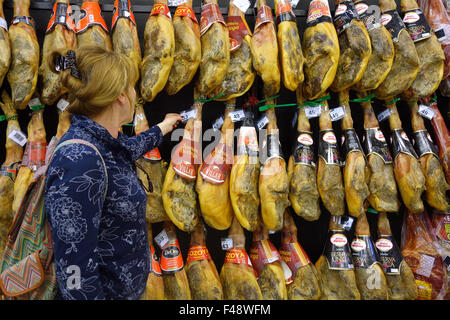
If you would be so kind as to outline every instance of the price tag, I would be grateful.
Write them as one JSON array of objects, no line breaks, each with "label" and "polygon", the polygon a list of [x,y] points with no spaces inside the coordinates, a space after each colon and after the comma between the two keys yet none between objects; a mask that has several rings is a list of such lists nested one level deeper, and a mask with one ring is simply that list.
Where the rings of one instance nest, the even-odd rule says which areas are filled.
[{"label": "price tag", "polygon": [[230,119],[231,117],[232,122],[237,122],[243,120],[245,118],[245,114],[244,110],[237,110],[230,113],[229,114]]},{"label": "price tag", "polygon": [[30,108],[31,107],[38,106],[42,105],[42,104],[39,98],[34,98],[30,100],[28,104]]},{"label": "price tag", "polygon": [[299,2],[299,0],[290,0],[291,7],[294,9],[295,7],[296,9],[296,7]]},{"label": "price tag", "polygon": [[354,220],[355,219],[349,216],[340,216],[338,222],[346,231],[349,231],[351,228]]},{"label": "price tag", "polygon": [[232,238],[222,238],[221,240],[221,244],[222,250],[226,250],[225,251],[233,248],[233,242]]},{"label": "price tag", "polygon": [[220,130],[224,122],[224,117],[222,116],[220,116],[213,124],[212,126],[213,130]]},{"label": "price tag", "polygon": [[64,99],[60,99],[57,104],[57,108],[62,112],[64,112],[66,108],[70,105],[70,103]]},{"label": "price tag", "polygon": [[6,20],[4,18],[0,17],[0,27],[6,30],[7,32],[8,30],[8,26]]},{"label": "price tag", "polygon": [[435,113],[435,111],[427,106],[422,104],[420,105],[419,106],[418,113],[423,117],[424,117],[430,120],[434,117]]},{"label": "price tag", "polygon": [[342,119],[345,115],[345,109],[342,107],[339,107],[331,109],[329,111],[330,116],[332,121],[336,121]]},{"label": "price tag", "polygon": [[277,231],[270,230],[269,229],[268,234],[275,234],[276,232]]},{"label": "price tag", "polygon": [[171,7],[176,7],[180,5],[185,3],[188,0],[168,0],[168,6]]},{"label": "price tag", "polygon": [[25,134],[20,131],[14,130],[8,135],[8,138],[22,147],[26,144],[27,140],[27,138]]},{"label": "price tag", "polygon": [[309,119],[321,116],[322,110],[321,106],[316,106],[314,107],[305,107],[305,113],[308,119]]},{"label": "price tag", "polygon": [[197,111],[196,109],[192,109],[190,110],[181,112],[180,115],[182,118],[182,122],[185,123],[190,119],[195,118],[197,115]]},{"label": "price tag", "polygon": [[258,120],[257,124],[258,130],[260,130],[264,128],[269,122],[269,120],[267,116],[268,115],[264,115],[261,117],[262,118]]},{"label": "price tag", "polygon": [[168,236],[164,228],[154,239],[158,246],[162,249],[164,246],[169,240]]},{"label": "price tag", "polygon": [[233,5],[235,6],[244,13],[245,13],[250,6],[250,1],[248,0],[233,0]]},{"label": "price tag", "polygon": [[391,114],[391,113],[390,109],[387,109],[383,111],[377,115],[377,118],[379,122],[381,122],[389,118]]}]

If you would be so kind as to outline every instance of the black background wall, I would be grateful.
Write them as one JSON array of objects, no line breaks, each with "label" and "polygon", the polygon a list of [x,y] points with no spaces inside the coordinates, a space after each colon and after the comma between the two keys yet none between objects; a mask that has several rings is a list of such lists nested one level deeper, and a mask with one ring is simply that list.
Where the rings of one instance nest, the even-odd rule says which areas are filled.
[{"label": "black background wall", "polygon": [[[297,216],[292,212],[298,229],[299,241],[313,262],[317,260],[323,249],[326,240],[330,215],[322,206],[322,213],[320,219],[314,222],[308,222]],[[193,102],[193,85],[195,79],[192,83],[181,90],[177,95],[169,96],[162,91],[154,101],[145,105],[145,110],[150,126],[160,122],[168,112],[180,112],[189,108]],[[295,112],[295,108],[277,108],[276,110],[282,148],[284,156],[287,162],[292,146],[292,140],[296,138],[292,122]],[[54,0],[36,1],[32,0],[30,13],[36,23],[36,31],[41,48],[47,24],[50,17]],[[207,226],[207,246],[219,271],[224,261],[225,253],[221,248],[220,239],[227,236],[227,231],[218,231]],[[142,51],[144,47],[143,43],[145,23],[153,4],[153,0],[132,0]],[[224,102],[209,102],[203,106],[203,130],[211,128],[212,122],[224,112]],[[48,142],[56,132],[58,117],[56,106],[45,106],[44,119]],[[294,11],[297,17],[299,32],[302,36],[304,31],[306,15],[310,1],[300,0]],[[399,213],[394,213],[389,215],[393,233],[399,244],[403,212],[403,206]],[[359,104],[352,103],[351,107],[355,128],[362,139],[363,117]],[[407,104],[401,101],[397,105],[404,128],[408,135],[411,131],[408,108]],[[166,135],[160,150],[164,160],[169,161],[172,148],[177,142],[170,141],[170,135]],[[103,9],[103,17],[110,28],[112,16],[113,0],[104,0],[100,2]],[[295,93],[287,90],[282,86],[277,104],[296,103]],[[189,247],[189,234],[177,229],[178,238],[181,246],[183,257],[186,258]],[[30,110],[19,111],[19,118],[22,131],[27,132],[27,125],[30,118]],[[448,98],[443,97],[438,94],[438,103],[442,114],[447,120],[448,104]],[[13,5],[11,0],[6,0],[4,6],[6,18],[9,24],[13,17]],[[372,235],[376,240],[376,228],[377,214],[367,213],[371,229]],[[249,9],[246,13],[246,19],[252,31],[255,20],[253,9]],[[6,122],[0,122],[0,141],[6,141]],[[270,235],[271,241],[278,247],[281,240],[281,231]],[[311,126],[317,142],[318,134],[318,118],[311,119]],[[228,0],[218,0],[225,18],[228,10]],[[200,18],[200,10],[201,0],[193,0],[193,6],[198,19]],[[154,237],[162,230],[162,223],[152,224]],[[338,106],[337,96],[333,93],[329,104],[331,108]],[[383,121],[381,126],[385,136],[389,136],[388,121]],[[377,100],[373,105],[376,113],[380,112],[385,108]],[[253,237],[250,232],[245,231],[247,239],[246,243],[248,251]],[[337,135],[340,136],[340,121],[332,122]],[[5,148],[0,146],[0,161],[4,162],[5,154]],[[429,120],[424,120],[433,138],[434,137]],[[354,233],[354,226],[347,234],[350,241]],[[124,133],[133,134],[131,128],[125,126]],[[237,100],[238,106],[243,103],[245,97]],[[334,13],[334,2],[329,0],[331,9]],[[273,0],[269,0],[267,4],[273,8]],[[77,0],[70,3],[81,5],[81,1]],[[251,8],[254,6],[255,0],[251,0]],[[6,78],[2,89],[7,87]],[[370,4],[376,3],[376,0],[369,0]],[[171,7],[172,16],[176,7]],[[258,111],[254,117],[259,118],[260,115]],[[205,141],[204,147],[211,142]]]}]

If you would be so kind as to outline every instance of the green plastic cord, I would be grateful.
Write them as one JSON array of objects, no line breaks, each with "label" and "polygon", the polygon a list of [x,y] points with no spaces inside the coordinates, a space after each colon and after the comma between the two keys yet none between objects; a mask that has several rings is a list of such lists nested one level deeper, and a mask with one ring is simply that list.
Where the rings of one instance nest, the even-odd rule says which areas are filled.
[{"label": "green plastic cord", "polygon": [[393,104],[399,101],[401,99],[399,98],[394,98],[393,100],[386,102],[385,101],[386,106]]},{"label": "green plastic cord", "polygon": [[275,95],[277,96],[267,98],[259,101],[256,105],[258,106],[259,105],[267,101],[275,99],[279,97],[279,95]]},{"label": "green plastic cord", "polygon": [[282,107],[297,106],[297,104],[293,103],[289,104],[275,105],[266,105],[259,107],[259,111],[264,111],[273,107]]},{"label": "green plastic cord", "polygon": [[376,96],[373,94],[371,94],[363,98],[359,98],[348,100],[351,102],[361,102],[359,103],[363,102],[372,103],[372,99]]},{"label": "green plastic cord", "polygon": [[328,95],[311,101],[304,101],[302,105],[298,106],[298,108],[301,108],[307,106],[311,106],[324,105],[319,103],[330,99],[330,95]]},{"label": "green plastic cord", "polygon": [[218,98],[224,95],[224,93],[223,93],[219,95],[209,99],[194,99],[194,102],[201,102],[205,103],[208,102],[213,101]]},{"label": "green plastic cord", "polygon": [[35,106],[30,106],[30,109],[33,111],[38,111],[45,108],[45,105],[37,105]]}]

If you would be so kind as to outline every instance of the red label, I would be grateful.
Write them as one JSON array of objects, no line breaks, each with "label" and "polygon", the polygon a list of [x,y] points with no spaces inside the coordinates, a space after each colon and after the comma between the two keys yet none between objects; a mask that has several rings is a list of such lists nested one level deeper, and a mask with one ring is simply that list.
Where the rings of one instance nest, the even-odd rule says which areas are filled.
[{"label": "red label", "polygon": [[222,23],[226,26],[226,24],[219,7],[217,3],[210,3],[202,5],[201,19],[200,22],[200,34],[201,36],[209,29],[212,24],[217,22]]},{"label": "red label", "polygon": [[176,10],[174,14],[174,17],[180,16],[181,17],[185,16],[190,17],[197,25],[198,23],[198,21],[194,12],[192,8],[188,6],[184,5],[179,5]]},{"label": "red label", "polygon": [[191,246],[188,252],[187,263],[194,261],[207,260],[211,260],[211,257],[207,248],[205,245],[199,245],[195,246]]},{"label": "red label", "polygon": [[171,19],[171,16],[169,8],[166,4],[162,3],[155,3],[150,14],[150,16],[161,15],[159,14],[164,15],[170,19]]},{"label": "red label", "polygon": [[244,264],[249,266],[253,268],[252,264],[247,253],[244,249],[233,248],[233,249],[228,250],[226,254],[224,263]]},{"label": "red label", "polygon": [[262,240],[253,242],[250,251],[250,257],[251,261],[254,266],[257,275],[261,274],[263,268],[265,264],[267,264],[282,260],[281,256],[275,247],[270,241],[266,239],[267,240]]},{"label": "red label", "polygon": [[30,168],[35,167],[40,167],[44,165],[45,165],[45,159],[47,148],[47,143],[45,142],[28,142],[24,152],[24,154],[21,166],[26,166]]},{"label": "red label", "polygon": [[292,10],[291,3],[287,0],[283,0],[279,1],[275,9],[276,14],[278,23],[285,21],[292,21],[296,22],[296,17]]},{"label": "red label", "polygon": [[292,277],[294,277],[297,270],[298,269],[306,265],[311,263],[306,253],[298,242],[283,244],[280,249],[279,252],[283,260],[288,266],[293,273]]},{"label": "red label", "polygon": [[48,24],[46,31],[46,33],[50,32],[56,24],[62,24],[66,26],[69,30],[74,31],[75,31],[75,25],[73,21],[70,16],[72,12],[70,5],[65,3],[55,2],[52,13],[52,15]]},{"label": "red label", "polygon": [[254,30],[256,30],[263,24],[269,22],[274,22],[271,8],[265,5],[263,5],[258,11],[256,19],[255,26]]},{"label": "red label", "polygon": [[150,246],[151,254],[151,272],[155,273],[156,275],[161,276],[162,274],[160,264],[153,245]]},{"label": "red label", "polygon": [[183,139],[179,144],[174,152],[172,156],[172,166],[174,171],[179,175],[184,178],[188,180],[195,180],[197,175],[197,171],[198,167],[201,162],[201,148],[198,142],[188,139]]},{"label": "red label", "polygon": [[85,31],[89,27],[93,25],[99,25],[107,32],[109,32],[105,22],[101,14],[101,9],[99,3],[95,2],[84,2],[81,8],[83,19],[82,17],[76,25],[76,33],[81,33]]},{"label": "red label", "polygon": [[242,43],[242,39],[247,35],[251,35],[251,31],[246,22],[241,16],[228,16],[226,23],[229,31],[230,45],[230,52],[234,52],[239,49]]},{"label": "red label", "polygon": [[307,22],[307,26],[313,25],[317,23],[324,22],[331,22],[331,16],[329,7],[328,2],[327,0],[314,0],[310,2],[307,19],[306,24]]},{"label": "red label", "polygon": [[177,239],[173,240],[169,240],[164,246],[162,250],[161,261],[161,268],[164,273],[173,273],[178,271],[182,269],[184,265],[180,247]]},{"label": "red label", "polygon": [[233,161],[233,153],[232,149],[225,144],[219,143],[214,149],[211,153],[204,161],[200,173],[205,181],[215,184],[220,184],[224,183],[231,169]]},{"label": "red label", "polygon": [[148,160],[157,161],[161,160],[162,158],[161,156],[158,148],[154,148],[145,154],[144,155],[143,157]]},{"label": "red label", "polygon": [[126,18],[132,21],[135,26],[137,24],[136,23],[134,15],[131,9],[131,4],[130,0],[115,0],[113,12],[112,25],[111,29],[115,29],[114,28],[119,18]]}]

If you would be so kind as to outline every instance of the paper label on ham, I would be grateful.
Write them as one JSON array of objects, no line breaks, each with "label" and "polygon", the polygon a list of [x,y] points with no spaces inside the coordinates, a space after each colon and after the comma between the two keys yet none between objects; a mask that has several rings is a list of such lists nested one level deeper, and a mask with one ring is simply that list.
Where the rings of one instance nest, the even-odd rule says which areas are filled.
[{"label": "paper label on ham", "polygon": [[253,267],[252,263],[247,253],[244,249],[234,248],[227,251],[226,254],[224,263],[227,263],[242,264],[250,266],[254,271],[256,277],[256,272]]},{"label": "paper label on ham", "polygon": [[341,142],[343,154],[344,164],[345,162],[347,157],[350,152],[361,152],[364,156],[364,152],[360,142],[359,138],[354,129],[345,129],[341,137]]},{"label": "paper label on ham", "polygon": [[260,161],[262,165],[264,165],[270,160],[274,158],[279,158],[283,159],[283,156],[278,134],[268,134],[266,138],[263,141],[260,154]]},{"label": "paper label on ham", "polygon": [[144,158],[151,161],[158,161],[162,159],[161,155],[158,148],[155,148],[151,150],[150,151],[143,155],[143,159]]},{"label": "paper label on ham", "polygon": [[342,33],[345,29],[349,27],[352,20],[357,19],[359,19],[359,16],[353,3],[353,1],[344,1],[339,3],[337,9],[336,7],[335,15],[333,21],[338,35]]},{"label": "paper label on ham", "polygon": [[7,22],[3,17],[0,17],[0,28],[2,28],[7,31],[8,31],[8,27]]},{"label": "paper label on ham", "polygon": [[254,30],[256,31],[262,25],[269,22],[273,23],[274,22],[271,8],[265,5],[264,5],[262,6],[261,6],[257,13],[256,19],[255,26]]},{"label": "paper label on ham", "polygon": [[45,165],[47,146],[47,142],[33,142],[29,141],[25,149],[22,161],[22,165],[31,168],[32,170],[36,170],[40,167]]},{"label": "paper label on ham", "polygon": [[207,157],[202,164],[202,168],[200,172],[204,180],[214,184],[220,184],[224,183],[231,170],[232,165],[233,161],[233,153],[231,148],[225,144],[219,143]]},{"label": "paper label on ham", "polygon": [[9,139],[22,147],[27,143],[27,139],[26,135],[19,130],[13,129],[8,135],[8,139]]},{"label": "paper label on ham", "polygon": [[318,155],[324,160],[326,164],[340,165],[340,157],[336,138],[333,129],[328,129],[326,130],[320,131],[319,136],[319,142]]},{"label": "paper label on ham", "polygon": [[437,224],[436,229],[436,236],[441,240],[446,243],[450,244],[450,215],[446,214],[433,214],[433,223]]},{"label": "paper label on ham", "polygon": [[83,2],[81,9],[82,13],[81,18],[76,25],[75,29],[77,34],[86,31],[90,26],[97,25],[101,26],[108,34],[109,32],[107,26],[104,19],[103,20],[101,9],[99,3],[95,2]]},{"label": "paper label on ham", "polygon": [[191,18],[191,19],[194,23],[198,24],[198,21],[194,12],[192,8],[188,6],[184,5],[179,5],[176,10],[174,14],[174,18],[179,16],[181,17],[185,16]]},{"label": "paper label on ham", "polygon": [[373,264],[378,263],[378,256],[375,248],[370,236],[366,236],[356,235],[354,239],[351,244],[353,262],[355,267],[365,268],[369,268],[373,266]]},{"label": "paper label on ham", "polygon": [[386,164],[392,163],[392,157],[388,145],[384,136],[380,128],[377,127],[365,129],[363,140],[364,150],[367,156],[371,154],[376,154],[381,157]]},{"label": "paper label on ham", "polygon": [[230,52],[235,52],[241,47],[243,38],[247,35],[251,35],[251,32],[245,20],[240,16],[228,16],[226,23],[228,28],[230,41]]},{"label": "paper label on ham", "polygon": [[275,9],[277,21],[277,25],[278,24],[284,21],[292,21],[297,22],[296,17],[292,10],[292,8],[291,3],[287,0],[282,0],[277,3],[277,5]]},{"label": "paper label on ham", "polygon": [[312,137],[312,132],[306,131],[298,131],[297,136],[296,142],[295,142],[292,154],[295,164],[303,164],[315,167],[314,141]]},{"label": "paper label on ham", "polygon": [[236,154],[239,155],[247,155],[253,157],[257,157],[259,152],[258,140],[255,127],[243,126],[239,130]]},{"label": "paper label on ham", "polygon": [[380,11],[379,7],[369,6],[368,1],[362,0],[360,1],[354,1],[355,5],[355,8],[358,14],[360,19],[362,20],[366,27],[367,31],[369,31],[373,29],[381,27],[379,9]]},{"label": "paper label on ham", "polygon": [[167,18],[172,19],[170,11],[168,6],[164,3],[155,3],[153,7],[149,17],[153,16],[162,15],[166,16]]},{"label": "paper label on ham", "polygon": [[172,274],[182,269],[184,265],[180,247],[177,239],[173,240],[169,240],[162,249],[161,262],[161,267],[162,271],[166,274]]},{"label": "paper label on ham", "polygon": [[417,300],[431,300],[432,298],[432,284],[426,281],[418,280],[416,278],[415,282],[417,286],[418,292],[418,296]]},{"label": "paper label on ham", "polygon": [[350,249],[346,235],[341,231],[330,230],[328,236],[329,234],[329,241],[327,241],[324,250],[324,255],[326,258],[328,263],[329,269],[334,270],[354,270]]},{"label": "paper label on ham", "polygon": [[173,169],[177,174],[186,179],[192,181],[196,179],[197,173],[197,169],[201,161],[201,148],[198,142],[188,139],[183,139],[179,144],[174,152],[172,156],[172,165]]},{"label": "paper label on ham", "polygon": [[332,23],[332,18],[330,12],[329,6],[327,0],[314,0],[310,2],[306,23],[306,27],[311,27],[319,23],[329,22]]},{"label": "paper label on ham", "polygon": [[53,9],[52,15],[48,24],[46,31],[46,33],[50,32],[53,28],[55,25],[60,24],[66,26],[69,30],[74,31],[75,31],[75,25],[73,21],[70,16],[72,13],[71,6],[66,3],[59,2],[55,2]]},{"label": "paper label on ham", "polygon": [[427,131],[425,130],[419,130],[421,131],[416,131],[412,133],[413,139],[413,144],[418,156],[420,157],[426,154],[432,154],[436,156],[438,159],[438,152],[437,148],[433,143],[431,137]]},{"label": "paper label on ham", "polygon": [[391,275],[396,275],[400,274],[400,266],[403,260],[400,250],[395,240],[392,236],[388,235],[381,235],[378,239],[375,244],[376,249],[377,248],[379,260],[382,266],[384,273]]},{"label": "paper label on ham", "polygon": [[34,19],[30,16],[15,16],[10,24],[13,25],[20,23],[25,23],[35,28]]},{"label": "paper label on ham", "polygon": [[258,277],[262,272],[264,265],[278,261],[282,260],[281,256],[275,247],[270,240],[266,239],[265,240],[255,241],[252,244],[250,251],[250,259],[253,265]]},{"label": "paper label on ham", "polygon": [[153,245],[150,246],[151,255],[151,259],[150,272],[152,272],[157,275],[161,277],[162,273],[159,260],[156,254],[155,249]]},{"label": "paper label on ham", "polygon": [[392,153],[394,160],[398,155],[400,153],[404,153],[412,156],[416,158],[417,159],[418,157],[410,141],[405,132],[401,129],[396,129],[391,132],[391,141]]},{"label": "paper label on ham", "polygon": [[390,10],[383,12],[383,13],[381,17],[381,22],[391,34],[391,35],[393,42],[397,42],[399,41],[398,37],[401,30],[406,28],[406,27],[397,10]]},{"label": "paper label on ham", "polygon": [[131,4],[130,0],[115,0],[113,12],[112,25],[111,29],[115,29],[114,28],[119,18],[125,18],[130,20],[135,25],[137,24],[136,23],[134,15],[131,9]]},{"label": "paper label on ham", "polygon": [[417,9],[413,9],[415,10],[404,11],[403,21],[411,37],[414,42],[420,41],[431,37],[431,28],[421,10]]},{"label": "paper label on ham", "polygon": [[283,260],[288,266],[292,272],[293,275],[295,275],[297,270],[298,269],[306,265],[312,263],[304,250],[298,242],[292,243],[286,243],[281,246],[279,252]]},{"label": "paper label on ham", "polygon": [[191,246],[188,252],[187,261],[187,263],[195,261],[207,260],[211,260],[211,257],[209,252],[206,246],[204,245],[199,245],[195,246]]},{"label": "paper label on ham", "polygon": [[221,23],[225,26],[227,25],[226,24],[219,7],[217,3],[209,3],[202,5],[201,9],[200,32],[200,36],[201,36],[210,28],[213,23]]}]

